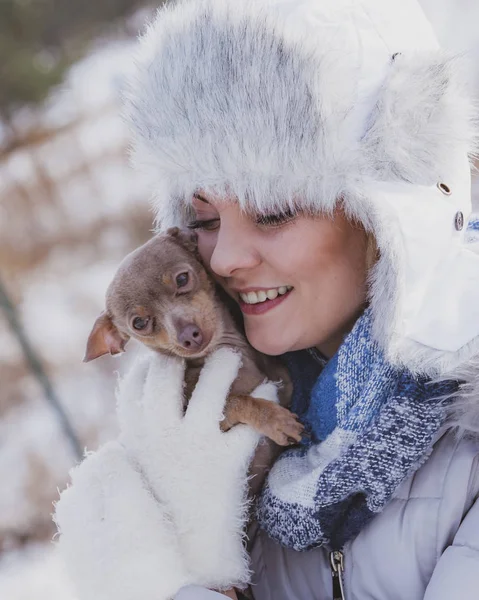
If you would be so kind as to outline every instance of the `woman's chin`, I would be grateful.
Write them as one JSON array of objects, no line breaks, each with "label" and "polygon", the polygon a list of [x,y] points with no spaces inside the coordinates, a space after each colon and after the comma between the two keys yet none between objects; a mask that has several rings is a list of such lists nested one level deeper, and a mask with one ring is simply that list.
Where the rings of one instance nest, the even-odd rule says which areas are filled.
[{"label": "woman's chin", "polygon": [[248,341],[253,348],[259,352],[271,356],[279,356],[291,350],[293,346],[292,342],[288,343],[288,340],[280,340],[277,335],[273,336],[264,335],[264,332],[260,332],[254,329],[250,329],[246,324],[245,329],[246,336]]}]

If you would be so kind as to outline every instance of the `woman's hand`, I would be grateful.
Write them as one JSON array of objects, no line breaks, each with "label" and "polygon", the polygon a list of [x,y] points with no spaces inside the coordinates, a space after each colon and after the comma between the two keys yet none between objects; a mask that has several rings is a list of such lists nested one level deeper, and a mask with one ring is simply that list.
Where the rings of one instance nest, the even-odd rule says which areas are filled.
[{"label": "woman's hand", "polygon": [[[222,590],[247,583],[249,576],[248,560],[243,542],[248,505],[247,498],[247,471],[260,436],[248,426],[238,425],[224,434],[219,428],[228,391],[237,375],[241,361],[240,356],[232,350],[222,348],[209,357],[203,369],[185,415],[183,409],[184,364],[177,359],[154,355],[148,360],[138,363],[121,384],[118,396],[118,408],[122,432],[121,441],[132,460],[139,466],[154,494],[166,506],[176,530],[182,554],[195,583],[211,588]],[[261,396],[276,396],[276,386],[262,384]]]},{"label": "woman's hand", "polygon": [[[57,505],[55,518],[60,532],[59,545],[81,600],[165,600],[173,597],[182,588],[177,597],[198,597],[198,589],[205,597],[206,588],[228,590],[225,595],[236,599],[232,586],[246,584],[249,577],[248,561],[243,542],[245,523],[247,516],[247,472],[259,435],[247,426],[240,425],[223,434],[219,427],[228,390],[239,369],[240,357],[233,351],[221,349],[207,361],[185,416],[182,396],[184,367],[181,361],[156,355],[138,361],[120,384],[118,394],[118,413],[122,432],[119,441],[111,442],[87,456],[81,465],[72,471],[72,485],[63,492]],[[263,384],[255,390],[255,395],[275,400],[277,387],[273,384]]]}]

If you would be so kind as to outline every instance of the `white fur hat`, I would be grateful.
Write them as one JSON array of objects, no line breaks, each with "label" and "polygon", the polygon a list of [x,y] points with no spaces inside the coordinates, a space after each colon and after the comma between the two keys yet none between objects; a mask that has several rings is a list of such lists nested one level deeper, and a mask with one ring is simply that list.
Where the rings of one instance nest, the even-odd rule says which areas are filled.
[{"label": "white fur hat", "polygon": [[473,107],[459,60],[441,52],[429,23],[415,0],[187,0],[162,8],[142,39],[126,102],[126,115],[134,133],[133,160],[152,187],[157,218],[161,229],[186,222],[191,195],[198,189],[236,196],[240,204],[256,211],[279,211],[298,204],[312,212],[331,211],[340,198],[347,213],[375,233],[381,255],[371,280],[371,303],[374,312],[375,334],[393,363],[427,375],[444,375],[479,352],[479,256],[468,249],[464,234],[471,207],[469,155],[474,147]]}]

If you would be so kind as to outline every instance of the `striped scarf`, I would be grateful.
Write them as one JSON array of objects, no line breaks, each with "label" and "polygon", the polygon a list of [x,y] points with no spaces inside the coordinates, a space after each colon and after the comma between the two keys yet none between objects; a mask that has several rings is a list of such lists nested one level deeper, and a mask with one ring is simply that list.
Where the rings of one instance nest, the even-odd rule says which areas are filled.
[{"label": "striped scarf", "polygon": [[293,380],[293,412],[297,413],[309,432],[309,442],[284,452],[273,466],[256,507],[258,522],[271,538],[292,549],[303,550],[322,545],[337,549],[356,536],[371,519],[382,511],[400,484],[424,462],[431,451],[438,432],[446,418],[446,406],[443,399],[457,390],[457,382],[434,383],[388,364],[372,335],[371,313],[367,308],[334,357],[323,366],[311,350],[289,353],[284,357]]}]

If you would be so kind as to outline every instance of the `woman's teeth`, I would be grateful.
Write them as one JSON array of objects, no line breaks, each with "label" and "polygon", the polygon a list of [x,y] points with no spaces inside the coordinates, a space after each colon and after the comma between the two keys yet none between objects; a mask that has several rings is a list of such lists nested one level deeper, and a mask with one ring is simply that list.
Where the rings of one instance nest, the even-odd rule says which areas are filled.
[{"label": "woman's teeth", "polygon": [[283,286],[267,290],[263,290],[255,292],[241,293],[239,294],[242,301],[248,304],[255,304],[263,302],[268,299],[273,300],[279,295],[283,295],[292,289],[292,286]]}]

